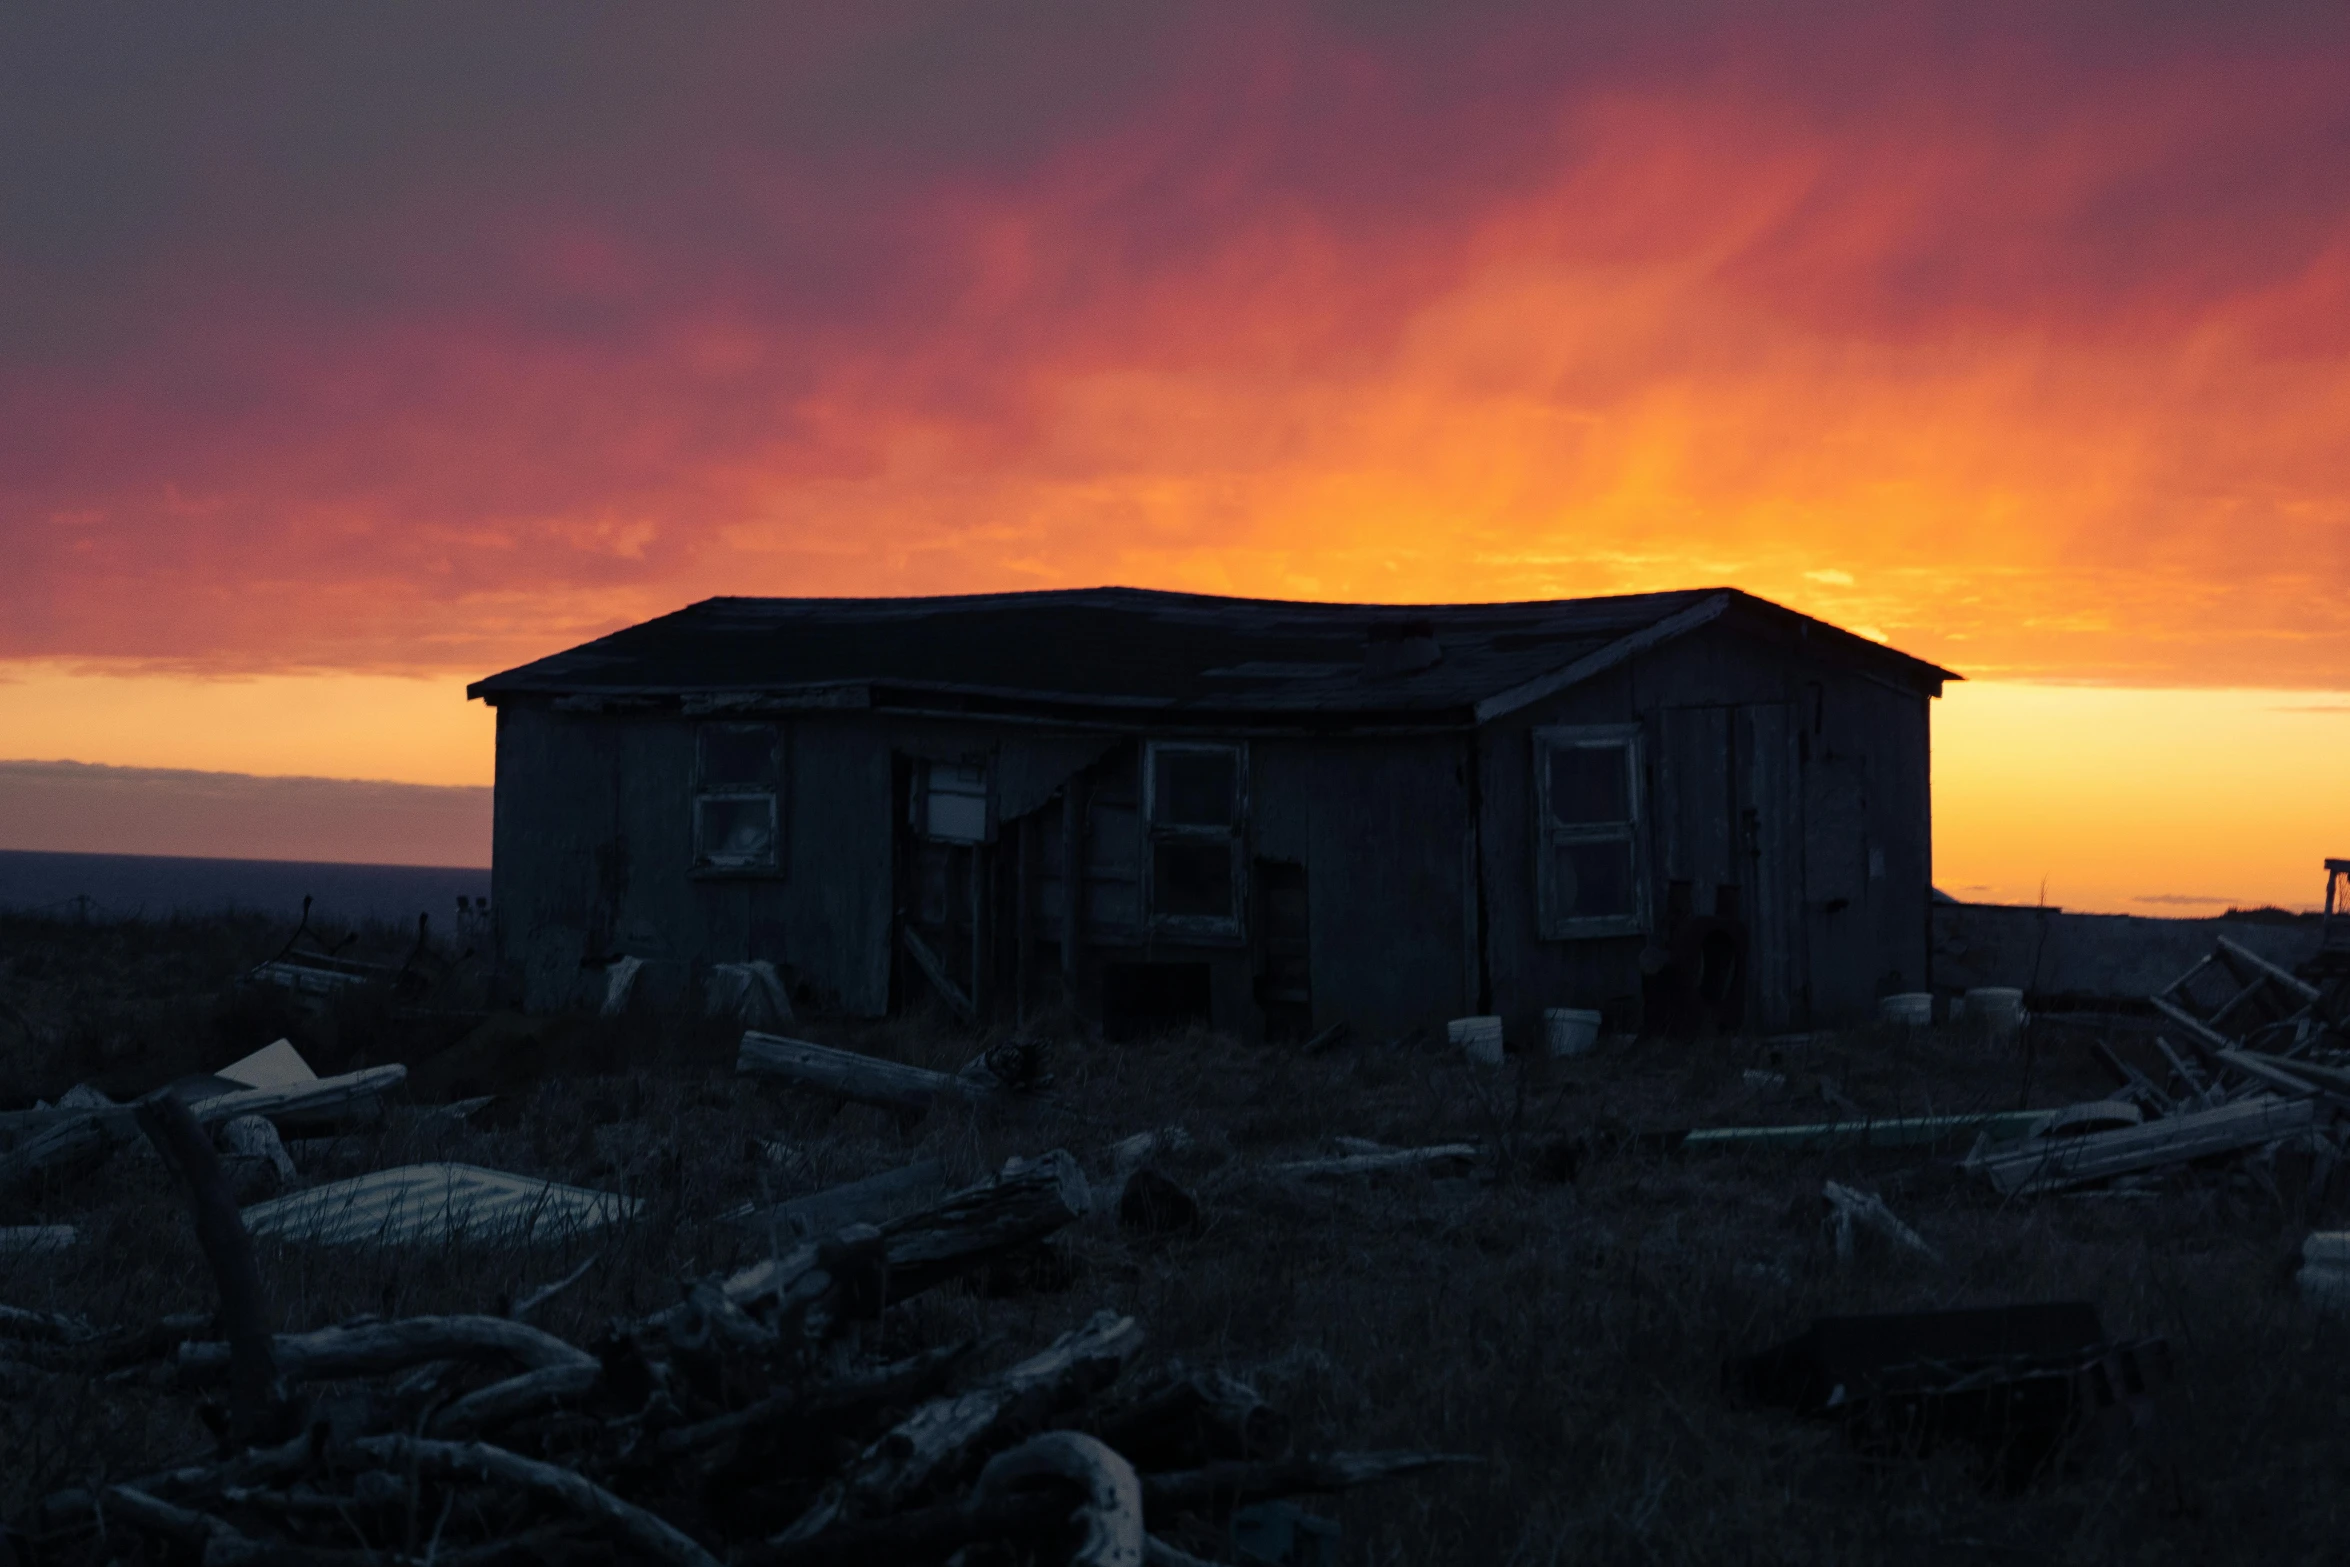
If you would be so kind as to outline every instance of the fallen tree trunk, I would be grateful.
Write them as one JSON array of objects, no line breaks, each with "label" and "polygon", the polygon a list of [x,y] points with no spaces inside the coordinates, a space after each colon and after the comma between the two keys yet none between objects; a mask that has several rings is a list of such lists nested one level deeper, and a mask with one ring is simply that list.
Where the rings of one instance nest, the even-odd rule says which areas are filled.
[{"label": "fallen tree trunk", "polygon": [[784,1037],[747,1030],[739,1047],[737,1072],[772,1077],[838,1097],[874,1105],[911,1117],[925,1113],[935,1101],[991,1097],[989,1092],[944,1073]]},{"label": "fallen tree trunk", "polygon": [[[492,1364],[513,1363],[532,1371],[563,1367],[597,1368],[598,1362],[587,1352],[531,1326],[498,1316],[425,1316],[321,1329],[310,1333],[278,1336],[274,1346],[278,1366],[286,1377],[318,1379],[376,1376],[432,1361],[450,1360]],[[230,1363],[227,1344],[194,1342],[181,1345],[177,1363],[183,1381],[203,1381],[220,1373]]]}]

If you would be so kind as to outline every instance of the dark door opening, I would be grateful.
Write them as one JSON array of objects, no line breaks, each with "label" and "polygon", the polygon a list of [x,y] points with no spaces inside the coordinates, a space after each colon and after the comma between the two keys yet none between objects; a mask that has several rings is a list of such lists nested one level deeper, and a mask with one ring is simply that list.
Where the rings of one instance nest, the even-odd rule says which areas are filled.
[{"label": "dark door opening", "polygon": [[1120,962],[1105,965],[1102,972],[1102,1013],[1104,1037],[1115,1040],[1133,1040],[1210,1022],[1212,1008],[1209,964]]},{"label": "dark door opening", "polygon": [[1259,942],[1256,996],[1264,1019],[1265,1037],[1272,1042],[1302,1041],[1310,1037],[1313,1027],[1310,951],[1309,908],[1306,867],[1295,861],[1257,860],[1254,879],[1260,906],[1255,928]]}]

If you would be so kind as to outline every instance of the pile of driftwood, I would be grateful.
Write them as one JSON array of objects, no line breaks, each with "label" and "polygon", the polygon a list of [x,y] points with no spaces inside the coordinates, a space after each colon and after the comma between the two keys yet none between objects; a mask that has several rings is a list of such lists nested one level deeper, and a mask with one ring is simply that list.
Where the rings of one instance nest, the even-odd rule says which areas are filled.
[{"label": "pile of driftwood", "polygon": [[1296,1455],[1284,1420],[1241,1381],[1172,1364],[1144,1369],[1140,1325],[1109,1312],[1010,1362],[1001,1344],[914,1342],[902,1301],[1014,1260],[1089,1211],[1092,1196],[1074,1159],[1057,1150],[880,1226],[851,1224],[729,1275],[694,1281],[677,1304],[570,1343],[529,1320],[586,1268],[496,1314],[356,1320],[310,1333],[273,1334],[262,1279],[211,1138],[187,1105],[163,1093],[136,1106],[137,1124],[189,1181],[198,1235],[221,1289],[218,1318],[107,1333],[38,1312],[0,1312],[0,1360],[95,1376],[152,1373],[195,1396],[220,1442],[216,1454],[164,1472],[52,1494],[10,1527],[20,1558],[35,1561],[174,1559],[212,1564],[613,1560],[683,1563],[1166,1563],[1199,1560],[1167,1539],[1212,1539],[1233,1509],[1270,1498],[1353,1487],[1461,1460],[1421,1451]]},{"label": "pile of driftwood", "polygon": [[2277,1154],[2291,1149],[2308,1155],[2312,1182],[2322,1184],[2350,1149],[2350,1039],[2316,987],[2223,937],[2211,955],[2148,1001],[2163,1023],[2150,1040],[2163,1066],[2141,1071],[2101,1041],[2092,1048],[2120,1085],[2114,1100],[2058,1113],[2021,1140],[1977,1147],[1967,1164],[2007,1195],[2108,1183],[2129,1187],[2181,1166],[2216,1161],[2232,1162],[2257,1182],[2269,1173]]}]

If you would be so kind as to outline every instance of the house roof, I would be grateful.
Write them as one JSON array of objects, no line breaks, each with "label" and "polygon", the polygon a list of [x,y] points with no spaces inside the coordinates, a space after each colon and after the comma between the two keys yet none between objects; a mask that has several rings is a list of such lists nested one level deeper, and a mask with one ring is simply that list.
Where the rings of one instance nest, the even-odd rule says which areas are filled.
[{"label": "house roof", "polygon": [[1723,617],[1757,633],[1809,643],[1824,657],[1857,662],[1883,677],[1936,694],[1950,672],[1731,588],[1478,605],[1393,606],[1254,600],[1117,587],[948,597],[865,599],[713,598],[472,684],[469,697],[681,702],[701,712],[764,704],[1097,714],[1107,710],[1245,717],[1382,716],[1404,721],[1485,721],[1574,684],[1645,649]]}]

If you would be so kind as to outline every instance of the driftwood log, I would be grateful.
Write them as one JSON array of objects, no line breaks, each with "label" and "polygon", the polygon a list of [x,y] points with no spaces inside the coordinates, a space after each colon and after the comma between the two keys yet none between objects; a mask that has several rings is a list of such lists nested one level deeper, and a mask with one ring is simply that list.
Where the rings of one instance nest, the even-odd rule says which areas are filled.
[{"label": "driftwood log", "polygon": [[835,1231],[852,1224],[881,1224],[898,1217],[907,1209],[935,1197],[947,1184],[943,1162],[929,1157],[906,1166],[765,1207],[749,1207],[725,1217],[748,1228],[798,1236]]},{"label": "driftwood log", "polygon": [[240,1443],[284,1434],[276,1429],[285,1413],[267,1303],[255,1255],[217,1154],[188,1108],[166,1089],[137,1103],[136,1119],[166,1160],[178,1169],[189,1185],[196,1234],[220,1293],[220,1322],[225,1335],[219,1360],[230,1378],[232,1430]]},{"label": "driftwood log", "polygon": [[867,1515],[892,1509],[911,1494],[969,1461],[974,1452],[1010,1433],[1034,1430],[1059,1410],[1109,1383],[1141,1348],[1143,1334],[1132,1318],[1104,1312],[1040,1353],[1014,1365],[970,1391],[922,1405],[870,1448],[847,1471],[843,1494],[820,1505],[794,1532],[810,1533],[841,1515]]},{"label": "driftwood log", "polygon": [[[304,1083],[220,1094],[186,1107],[198,1125],[209,1130],[249,1116],[259,1116],[296,1135],[313,1130],[339,1130],[381,1118],[383,1095],[406,1079],[406,1067],[394,1064]],[[101,1161],[138,1136],[140,1121],[133,1106],[43,1111],[19,1145],[0,1157],[0,1191],[20,1190],[51,1174],[63,1174]]]},{"label": "driftwood log", "polygon": [[[1108,1312],[1002,1369],[976,1375],[973,1343],[912,1346],[884,1363],[867,1349],[946,1318],[903,1312],[874,1336],[847,1330],[904,1296],[1027,1245],[1084,1212],[1090,1199],[1069,1155],[1056,1150],[887,1227],[851,1226],[728,1278],[689,1279],[682,1303],[642,1317],[612,1319],[589,1350],[506,1315],[372,1320],[282,1337],[235,1331],[233,1266],[221,1265],[228,1341],[178,1344],[179,1378],[125,1380],[167,1395],[174,1384],[246,1377],[238,1346],[255,1339],[273,1374],[349,1382],[302,1437],[53,1495],[9,1524],[13,1542],[39,1560],[162,1559],[228,1563],[470,1567],[582,1557],[667,1563],[936,1562],[976,1545],[975,1560],[1029,1559],[1094,1567],[1194,1567],[1144,1529],[1197,1513],[1217,1521],[1236,1502],[1384,1479],[1447,1460],[1418,1453],[1286,1458],[1286,1426],[1244,1382],[1175,1365],[1152,1377],[1129,1376],[1143,1336],[1133,1319]],[[0,1344],[92,1377],[163,1354],[197,1322],[110,1331],[52,1314],[0,1311]],[[195,1116],[177,1106],[167,1145],[218,1162]]]},{"label": "driftwood log", "polygon": [[903,1298],[1040,1240],[1086,1215],[1092,1207],[1090,1188],[1076,1160],[1065,1150],[1058,1149],[1010,1168],[988,1181],[953,1194],[940,1203],[882,1226],[891,1298]]},{"label": "driftwood log", "polygon": [[1060,1430],[1036,1436],[990,1459],[981,1471],[973,1495],[979,1504],[1028,1496],[1060,1496],[1068,1511],[1066,1523],[1075,1538],[1065,1558],[1068,1567],[1143,1567],[1145,1535],[1140,1483],[1133,1467],[1121,1454],[1094,1437]]},{"label": "driftwood log", "polygon": [[463,1480],[492,1480],[529,1492],[601,1527],[640,1559],[666,1562],[681,1567],[719,1567],[718,1559],[689,1536],[652,1513],[622,1499],[574,1471],[479,1442],[453,1443],[391,1434],[360,1439],[351,1444],[352,1451],[394,1470]]},{"label": "driftwood log", "polygon": [[908,1117],[920,1116],[939,1100],[992,1098],[990,1090],[945,1073],[775,1035],[746,1030],[740,1045],[736,1070],[740,1073],[774,1078],[841,1098],[874,1105]]},{"label": "driftwood log", "polygon": [[[331,1379],[382,1375],[439,1360],[519,1366],[533,1371],[562,1367],[595,1369],[598,1361],[585,1351],[529,1325],[502,1317],[458,1315],[417,1317],[328,1328],[302,1334],[280,1335],[274,1340],[274,1358],[283,1375],[297,1379]],[[230,1365],[232,1345],[194,1341],[181,1346],[176,1365],[183,1381],[200,1382],[216,1377]]]}]

